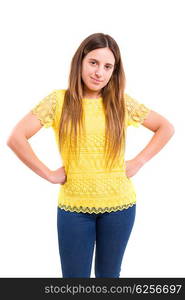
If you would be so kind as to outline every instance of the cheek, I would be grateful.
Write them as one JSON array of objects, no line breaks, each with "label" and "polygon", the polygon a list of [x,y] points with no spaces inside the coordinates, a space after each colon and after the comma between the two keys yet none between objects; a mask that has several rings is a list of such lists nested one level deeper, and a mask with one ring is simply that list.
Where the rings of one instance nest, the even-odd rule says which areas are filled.
[{"label": "cheek", "polygon": [[108,75],[107,78],[107,82],[110,81],[111,78],[113,73],[112,73]]},{"label": "cheek", "polygon": [[105,78],[105,83],[107,84],[111,78],[111,76],[110,75],[106,75]]},{"label": "cheek", "polygon": [[82,78],[85,82],[87,76],[86,71],[84,68],[82,71]]},{"label": "cheek", "polygon": [[89,75],[90,73],[91,75],[91,70],[86,66],[85,65],[82,69],[82,76],[85,80]]}]

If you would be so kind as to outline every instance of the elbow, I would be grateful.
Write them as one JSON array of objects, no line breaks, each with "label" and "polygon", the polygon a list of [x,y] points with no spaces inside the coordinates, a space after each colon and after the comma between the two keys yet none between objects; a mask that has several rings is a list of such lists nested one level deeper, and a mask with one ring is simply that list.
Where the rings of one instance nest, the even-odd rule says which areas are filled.
[{"label": "elbow", "polygon": [[172,136],[173,136],[175,132],[175,128],[170,122],[169,129],[169,130]]},{"label": "elbow", "polygon": [[19,143],[22,138],[23,138],[23,136],[12,134],[8,137],[8,138],[6,142],[6,145],[10,148],[14,148],[15,144],[16,146],[18,142]]},{"label": "elbow", "polygon": [[6,144],[9,148],[13,148],[12,147],[15,142],[15,140],[13,136],[12,136],[8,137],[8,138],[6,142]]},{"label": "elbow", "polygon": [[166,122],[159,127],[160,129],[161,127],[166,129],[168,131],[169,135],[173,136],[175,132],[175,128],[172,123],[171,124],[168,120],[168,122]]},{"label": "elbow", "polygon": [[12,140],[12,136],[9,136],[7,140],[6,141],[6,145],[10,147]]}]

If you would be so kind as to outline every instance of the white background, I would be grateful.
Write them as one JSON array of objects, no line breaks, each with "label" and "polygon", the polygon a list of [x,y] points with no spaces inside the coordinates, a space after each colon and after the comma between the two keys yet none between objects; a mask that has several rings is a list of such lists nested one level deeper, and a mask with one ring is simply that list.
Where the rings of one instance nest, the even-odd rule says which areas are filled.
[{"label": "white background", "polygon": [[[92,33],[101,32],[111,35],[117,42],[120,48],[127,81],[126,90],[130,95],[167,118],[175,126],[175,134],[161,151],[145,164],[132,179],[137,192],[137,208],[135,224],[123,258],[121,277],[185,277],[184,210],[185,212],[184,177],[185,160],[184,155],[184,108],[185,93],[184,88],[185,51],[184,30],[184,1],[147,0],[83,1],[38,0],[26,1],[21,0],[13,1],[1,1],[0,10],[1,48],[0,62],[1,90],[1,148],[0,234],[1,238],[0,255],[0,277],[61,277],[61,271],[58,246],[56,221],[58,185],[51,184],[37,175],[21,162],[12,150],[5,143],[11,131],[18,121],[36,104],[53,89],[67,89],[69,69],[72,56],[83,39]],[[53,170],[61,166],[61,159],[58,152],[52,128],[44,128],[29,140],[34,151],[40,160]],[[127,134],[127,143],[126,160],[131,159],[140,152],[154,134],[143,126],[137,128],[129,126]],[[94,277],[94,257],[91,277]]]}]

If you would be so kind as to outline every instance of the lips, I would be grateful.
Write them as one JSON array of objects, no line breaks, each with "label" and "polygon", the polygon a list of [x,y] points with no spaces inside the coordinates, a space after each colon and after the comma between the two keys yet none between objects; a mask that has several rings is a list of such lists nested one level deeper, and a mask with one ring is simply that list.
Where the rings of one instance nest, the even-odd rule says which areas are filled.
[{"label": "lips", "polygon": [[96,82],[98,83],[103,82],[94,78],[90,78],[92,79]]}]

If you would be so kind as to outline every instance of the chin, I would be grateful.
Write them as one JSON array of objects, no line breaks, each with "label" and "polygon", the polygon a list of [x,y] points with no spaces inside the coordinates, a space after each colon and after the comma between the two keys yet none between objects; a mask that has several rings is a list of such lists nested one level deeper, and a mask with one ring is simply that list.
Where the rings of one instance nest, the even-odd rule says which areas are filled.
[{"label": "chin", "polygon": [[88,85],[87,88],[92,91],[96,91],[101,89],[101,88],[97,86],[97,87],[93,85]]}]

